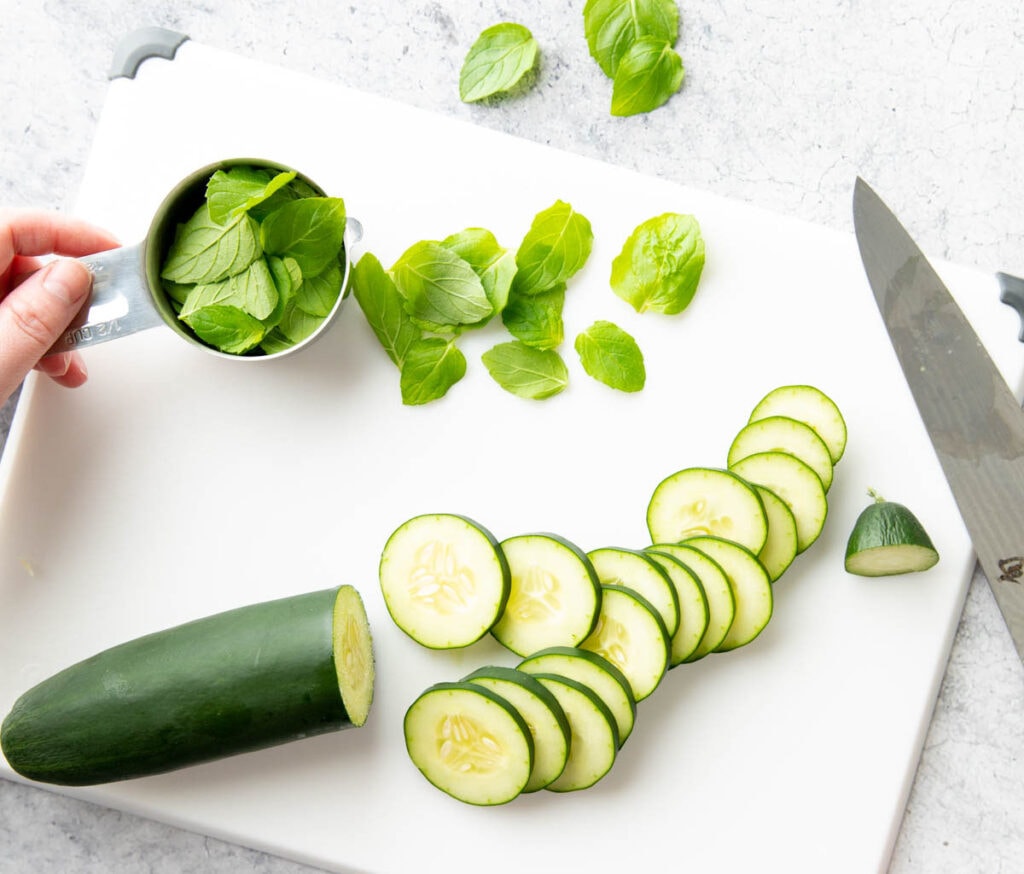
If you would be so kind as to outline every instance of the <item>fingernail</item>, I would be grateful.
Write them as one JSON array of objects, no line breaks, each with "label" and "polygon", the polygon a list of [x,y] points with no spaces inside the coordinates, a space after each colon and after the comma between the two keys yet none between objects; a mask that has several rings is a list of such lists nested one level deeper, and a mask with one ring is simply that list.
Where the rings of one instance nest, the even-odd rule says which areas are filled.
[{"label": "fingernail", "polygon": [[42,279],[42,285],[50,293],[70,305],[80,303],[88,294],[91,287],[91,275],[89,271],[83,264],[71,259],[60,259],[53,262],[45,268],[45,274]]}]

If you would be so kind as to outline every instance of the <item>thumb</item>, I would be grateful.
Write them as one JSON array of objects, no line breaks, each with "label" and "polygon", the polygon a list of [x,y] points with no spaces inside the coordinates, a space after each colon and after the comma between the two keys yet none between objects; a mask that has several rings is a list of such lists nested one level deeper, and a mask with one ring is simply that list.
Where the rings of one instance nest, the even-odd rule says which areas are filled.
[{"label": "thumb", "polygon": [[90,292],[92,281],[91,272],[81,263],[71,259],[57,259],[46,265],[12,290],[0,303],[0,398],[8,396],[57,340],[84,304]]}]

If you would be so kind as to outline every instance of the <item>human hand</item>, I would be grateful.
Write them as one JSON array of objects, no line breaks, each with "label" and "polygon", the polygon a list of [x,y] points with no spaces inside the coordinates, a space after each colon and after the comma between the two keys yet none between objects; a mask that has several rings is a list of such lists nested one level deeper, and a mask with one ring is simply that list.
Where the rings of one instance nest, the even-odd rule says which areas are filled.
[{"label": "human hand", "polygon": [[28,210],[1,210],[0,215],[0,403],[5,402],[32,368],[36,368],[66,387],[76,387],[85,382],[88,373],[78,352],[61,353],[43,358],[81,309],[91,291],[92,277],[85,265],[68,258],[57,258],[44,263],[39,256],[54,255],[79,257],[116,247],[119,242],[107,232],[59,213]]}]

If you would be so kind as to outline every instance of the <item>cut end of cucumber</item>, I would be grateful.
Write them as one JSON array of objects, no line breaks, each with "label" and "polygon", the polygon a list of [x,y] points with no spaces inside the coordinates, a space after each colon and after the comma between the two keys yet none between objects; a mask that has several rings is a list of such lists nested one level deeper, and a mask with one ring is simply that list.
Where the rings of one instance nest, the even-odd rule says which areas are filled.
[{"label": "cut end of cucumber", "polygon": [[927,570],[937,564],[939,557],[938,552],[925,546],[909,545],[878,547],[861,551],[847,558],[845,562],[845,568],[850,574],[872,577],[896,575]]},{"label": "cut end of cucumber", "polygon": [[341,586],[336,597],[333,616],[333,640],[334,662],[343,704],[353,726],[362,726],[367,720],[373,699],[375,672],[371,632],[363,603],[357,590],[350,586]]},{"label": "cut end of cucumber", "polygon": [[874,577],[917,572],[929,569],[939,561],[939,555],[924,527],[913,513],[904,505],[877,498],[863,510],[857,520],[848,540],[845,558],[845,569],[852,574]]}]

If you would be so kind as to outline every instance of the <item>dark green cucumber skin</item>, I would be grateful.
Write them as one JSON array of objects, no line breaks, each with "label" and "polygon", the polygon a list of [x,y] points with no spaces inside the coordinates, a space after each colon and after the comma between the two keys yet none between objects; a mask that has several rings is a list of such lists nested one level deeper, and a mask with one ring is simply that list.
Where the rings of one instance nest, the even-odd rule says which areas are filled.
[{"label": "dark green cucumber skin", "polygon": [[867,506],[857,519],[848,541],[845,556],[847,560],[861,551],[874,548],[907,544],[918,546],[935,551],[934,546],[924,527],[913,513],[904,505],[887,501],[878,501]]},{"label": "dark green cucumber skin", "polygon": [[332,633],[334,604],[338,589],[334,588],[241,607],[132,640],[99,653],[48,678],[20,696],[0,727],[0,746],[12,769],[31,780],[63,785],[91,785],[150,775],[348,727],[350,722],[341,697],[333,657]]}]

